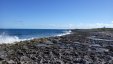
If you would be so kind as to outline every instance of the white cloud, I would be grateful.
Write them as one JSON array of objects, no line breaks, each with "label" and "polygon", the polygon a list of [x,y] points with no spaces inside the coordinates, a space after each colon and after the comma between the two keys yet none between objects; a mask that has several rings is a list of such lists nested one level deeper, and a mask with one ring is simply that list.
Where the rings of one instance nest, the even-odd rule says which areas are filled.
[{"label": "white cloud", "polygon": [[45,24],[44,24],[40,26],[44,26],[45,29],[45,27],[48,28],[52,28],[56,29],[54,28],[59,29],[85,29],[96,28],[100,28],[104,27],[113,28],[113,21],[109,23],[86,23],[72,24],[73,23],[67,24],[47,24],[49,25]]},{"label": "white cloud", "polygon": [[48,28],[57,29],[70,29],[75,28],[76,25],[72,24],[41,24],[38,26],[44,26],[44,28]]},{"label": "white cloud", "polygon": [[112,22],[113,24],[113,21]]},{"label": "white cloud", "polygon": [[77,24],[75,28],[85,29],[89,28],[87,29],[92,28],[103,28],[101,27],[113,28],[113,21],[109,23],[90,23],[86,24],[88,23],[83,23]]}]

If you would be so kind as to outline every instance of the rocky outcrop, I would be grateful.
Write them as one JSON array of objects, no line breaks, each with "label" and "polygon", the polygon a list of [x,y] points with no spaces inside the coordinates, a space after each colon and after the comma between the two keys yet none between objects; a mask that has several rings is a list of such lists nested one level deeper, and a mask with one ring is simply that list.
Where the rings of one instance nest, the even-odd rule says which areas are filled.
[{"label": "rocky outcrop", "polygon": [[[52,37],[36,39],[31,40],[27,41],[24,41],[13,44],[1,44],[0,47],[0,63],[3,64],[113,64],[113,41],[111,34],[113,34],[112,32],[105,32],[109,34],[107,34],[99,32],[100,31],[93,32],[88,31],[88,32],[83,30],[79,31],[74,30],[72,33],[72,34],[67,35],[58,37]],[[97,38],[99,39],[94,39]],[[107,38],[104,38],[105,37]],[[112,38],[109,38],[110,37]]]}]

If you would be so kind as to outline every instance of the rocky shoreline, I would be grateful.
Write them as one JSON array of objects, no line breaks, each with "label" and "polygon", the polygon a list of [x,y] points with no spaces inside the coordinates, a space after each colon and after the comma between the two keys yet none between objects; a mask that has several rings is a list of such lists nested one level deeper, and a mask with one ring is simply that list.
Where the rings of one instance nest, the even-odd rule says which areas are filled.
[{"label": "rocky shoreline", "polygon": [[25,41],[18,42],[14,44],[0,44],[0,64],[113,64],[113,28],[112,30],[108,30],[92,29],[74,29],[76,30],[72,30],[72,33],[67,35],[61,36],[52,37],[36,39]]}]

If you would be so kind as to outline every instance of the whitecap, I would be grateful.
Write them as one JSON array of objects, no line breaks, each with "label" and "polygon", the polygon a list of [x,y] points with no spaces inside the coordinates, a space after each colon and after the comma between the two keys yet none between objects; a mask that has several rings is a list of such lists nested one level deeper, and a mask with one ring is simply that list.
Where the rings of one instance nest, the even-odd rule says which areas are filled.
[{"label": "whitecap", "polygon": [[0,35],[0,44],[5,43],[11,43],[20,41],[19,37],[15,36],[10,36],[4,32],[1,34]]},{"label": "whitecap", "polygon": [[71,34],[72,31],[70,30],[66,31],[63,31],[65,32],[57,35],[58,36],[62,36],[66,35]]}]

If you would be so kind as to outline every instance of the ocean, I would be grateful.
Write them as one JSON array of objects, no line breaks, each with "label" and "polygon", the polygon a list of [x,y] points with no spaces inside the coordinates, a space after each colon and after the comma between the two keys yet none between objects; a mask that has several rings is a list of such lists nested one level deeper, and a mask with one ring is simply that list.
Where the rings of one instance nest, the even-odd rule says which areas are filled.
[{"label": "ocean", "polygon": [[0,29],[0,44],[3,43],[12,43],[21,41],[28,40],[32,39],[37,38],[49,37],[60,36],[68,34],[70,34],[71,31],[68,29]]}]

